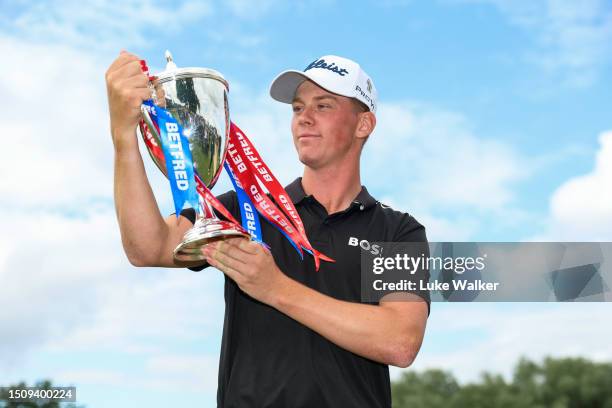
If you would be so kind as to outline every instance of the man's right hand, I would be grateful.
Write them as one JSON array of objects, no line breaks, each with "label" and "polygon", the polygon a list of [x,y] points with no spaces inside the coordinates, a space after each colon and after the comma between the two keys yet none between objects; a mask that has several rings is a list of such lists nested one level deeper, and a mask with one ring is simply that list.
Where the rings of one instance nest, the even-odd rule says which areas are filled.
[{"label": "man's right hand", "polygon": [[141,67],[141,60],[135,55],[122,51],[108,69],[105,76],[108,96],[112,137],[115,149],[114,172],[114,190],[115,206],[124,250],[130,262],[137,266],[153,266],[176,267],[173,258],[173,251],[192,224],[187,218],[171,216],[164,219],[160,212],[146,174],[135,131],[141,115],[141,103],[152,96],[148,83],[148,79]]},{"label": "man's right hand", "polygon": [[141,116],[141,105],[143,101],[151,97],[151,91],[148,85],[147,75],[142,71],[140,58],[135,55],[122,50],[119,55],[109,67],[105,75],[109,106],[111,131],[114,145],[116,150],[126,147],[137,147],[135,132],[136,127]]}]

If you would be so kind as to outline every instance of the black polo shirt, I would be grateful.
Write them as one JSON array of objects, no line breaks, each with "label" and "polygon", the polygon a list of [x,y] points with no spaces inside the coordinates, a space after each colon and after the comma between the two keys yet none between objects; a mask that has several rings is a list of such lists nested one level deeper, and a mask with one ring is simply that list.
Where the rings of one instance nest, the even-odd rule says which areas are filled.
[{"label": "black polo shirt", "polygon": [[[289,408],[298,407],[347,407],[358,408],[391,407],[390,383],[388,366],[357,355],[338,346],[279,311],[250,297],[239,289],[235,282],[225,276],[225,315],[221,350],[217,401],[219,407],[228,408],[267,407]],[[321,262],[320,270],[316,272],[313,257],[306,253],[301,261],[298,253],[278,230],[260,217],[263,239],[270,247],[277,265],[286,275],[311,288],[340,300],[360,302],[360,247],[351,245],[355,240],[380,241],[426,241],[425,228],[410,215],[396,211],[376,201],[364,187],[348,208],[344,211],[328,215],[324,207],[311,196],[306,195],[299,178],[285,188],[302,218],[309,240],[314,248],[335,259],[335,263]],[[236,218],[241,219],[235,192],[231,191],[218,196],[220,200]],[[194,222],[194,210],[186,210],[181,213]]]}]

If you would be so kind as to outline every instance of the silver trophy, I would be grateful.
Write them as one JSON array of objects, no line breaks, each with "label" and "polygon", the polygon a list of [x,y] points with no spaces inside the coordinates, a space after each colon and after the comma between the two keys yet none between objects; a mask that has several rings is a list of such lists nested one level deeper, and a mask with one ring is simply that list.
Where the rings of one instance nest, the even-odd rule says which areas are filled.
[{"label": "silver trophy", "polygon": [[[228,101],[228,84],[220,73],[214,70],[205,68],[177,68],[172,59],[170,52],[166,50],[167,70],[152,76],[150,82],[154,104],[166,109],[182,127],[188,140],[193,162],[194,172],[209,189],[213,188],[222,169],[227,148],[230,123]],[[207,206],[208,211],[196,209],[197,218],[193,227],[185,233],[182,242],[174,249],[174,259],[176,264],[182,266],[194,266],[206,263],[201,248],[209,242],[236,236],[250,237],[246,230],[234,223],[217,219],[210,204],[200,195],[200,206]],[[140,131],[151,157],[159,169],[167,176],[167,170],[160,136],[147,110],[143,106],[142,113],[143,119],[140,123]],[[212,214],[207,217],[203,216],[207,213]]]}]

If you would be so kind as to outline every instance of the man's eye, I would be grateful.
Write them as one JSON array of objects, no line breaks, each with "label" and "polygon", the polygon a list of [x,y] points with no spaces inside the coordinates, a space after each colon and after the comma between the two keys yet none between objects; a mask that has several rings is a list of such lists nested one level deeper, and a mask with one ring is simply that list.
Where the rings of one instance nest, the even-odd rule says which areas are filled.
[{"label": "man's eye", "polygon": [[300,106],[293,106],[292,109],[294,113],[300,112],[302,109],[302,107]]},{"label": "man's eye", "polygon": [[320,109],[327,109],[331,107],[329,104],[319,104],[318,107]]}]

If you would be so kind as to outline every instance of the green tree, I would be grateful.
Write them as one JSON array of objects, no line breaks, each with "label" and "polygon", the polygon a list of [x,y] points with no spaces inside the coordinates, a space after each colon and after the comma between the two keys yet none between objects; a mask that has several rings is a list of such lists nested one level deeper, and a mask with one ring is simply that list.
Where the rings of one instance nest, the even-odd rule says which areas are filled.
[{"label": "green tree", "polygon": [[484,373],[480,383],[472,384],[468,384],[460,388],[458,392],[453,395],[448,406],[457,408],[466,407],[512,408],[521,408],[529,406],[522,403],[517,399],[510,385],[505,382],[502,376]]},{"label": "green tree", "polygon": [[541,380],[541,403],[547,406],[563,408],[612,408],[612,363],[595,363],[582,358],[571,358],[557,359],[547,358],[540,369],[542,373]]},{"label": "green tree", "polygon": [[453,395],[459,391],[459,385],[451,374],[440,370],[435,369],[428,370],[420,374],[413,372],[405,372],[399,381],[392,383],[392,389],[393,403],[394,407],[415,407],[444,408],[448,407],[448,402]]},{"label": "green tree", "polygon": [[547,358],[539,365],[526,359],[521,359],[515,367],[512,379],[509,383],[500,375],[484,372],[479,382],[460,385],[451,374],[440,370],[428,370],[422,373],[408,372],[392,384],[393,408],[436,408],[440,407],[461,408],[612,408],[612,364],[592,362],[582,358],[567,358],[559,359]]}]

